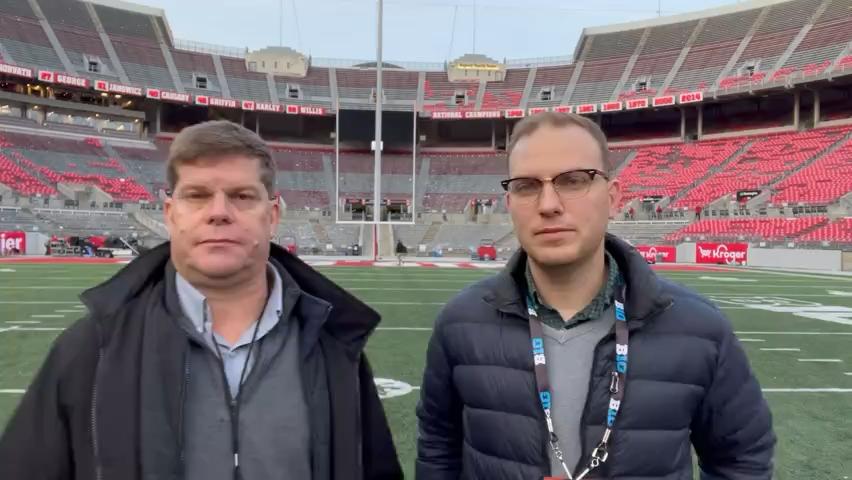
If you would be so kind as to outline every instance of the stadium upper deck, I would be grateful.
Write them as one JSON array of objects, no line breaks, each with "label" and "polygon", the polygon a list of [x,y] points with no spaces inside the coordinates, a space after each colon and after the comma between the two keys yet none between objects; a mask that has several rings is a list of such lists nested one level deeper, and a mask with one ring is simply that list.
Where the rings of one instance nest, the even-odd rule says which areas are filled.
[{"label": "stadium upper deck", "polygon": [[[505,73],[499,82],[483,78],[473,82],[450,82],[447,72],[388,68],[383,79],[386,109],[431,112],[434,117],[453,118],[456,110],[485,112],[476,118],[520,117],[531,109],[571,105],[579,113],[606,112],[700,101],[706,96],[777,86],[852,73],[852,12],[849,0],[757,0],[701,12],[585,30],[570,64],[515,68],[497,65]],[[303,75],[292,76],[251,71],[245,58],[177,49],[163,11],[124,4],[125,8],[110,8],[108,0],[91,3],[68,0],[0,0],[0,63],[0,72],[74,86],[82,86],[174,102],[241,109],[310,114],[329,114],[337,104],[346,109],[372,109],[375,70],[367,68],[339,68],[308,65]]]}]

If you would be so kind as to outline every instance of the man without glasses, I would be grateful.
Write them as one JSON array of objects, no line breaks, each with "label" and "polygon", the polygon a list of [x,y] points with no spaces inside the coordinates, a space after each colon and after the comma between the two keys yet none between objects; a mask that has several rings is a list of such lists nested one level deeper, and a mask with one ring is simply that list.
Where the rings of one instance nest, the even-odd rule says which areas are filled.
[{"label": "man without glasses", "polygon": [[275,164],[265,143],[251,131],[227,121],[214,121],[187,128],[171,144],[167,175],[171,197],[166,200],[164,211],[171,241],[137,258],[108,281],[81,294],[90,313],[59,336],[0,439],[0,479],[9,480],[395,480],[403,478],[385,416],[363,348],[380,319],[376,312],[270,241],[279,223],[279,208],[274,196]]},{"label": "man without glasses", "polygon": [[692,447],[697,454],[703,480],[771,480],[775,441],[770,412],[748,361],[727,319],[709,300],[683,286],[656,276],[640,253],[606,231],[609,220],[617,214],[621,196],[619,182],[612,177],[605,135],[596,123],[581,116],[550,112],[526,118],[516,125],[508,149],[510,178],[502,183],[521,248],[499,275],[480,281],[456,295],[439,314],[429,345],[418,410],[419,432],[416,480],[455,480],[462,479],[523,480],[545,477],[579,478],[692,480]]}]

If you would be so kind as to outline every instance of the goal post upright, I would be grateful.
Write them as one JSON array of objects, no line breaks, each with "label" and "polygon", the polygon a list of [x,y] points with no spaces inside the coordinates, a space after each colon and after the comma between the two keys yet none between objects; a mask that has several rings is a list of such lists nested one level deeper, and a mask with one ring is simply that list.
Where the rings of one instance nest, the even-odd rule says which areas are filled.
[{"label": "goal post upright", "polygon": [[383,68],[383,0],[377,0],[377,30],[376,73],[375,133],[374,154],[375,152],[374,171],[374,202],[373,215],[374,231],[373,254],[374,260],[378,258],[379,253],[378,224],[381,220],[381,173],[382,134],[383,80],[382,76]]}]

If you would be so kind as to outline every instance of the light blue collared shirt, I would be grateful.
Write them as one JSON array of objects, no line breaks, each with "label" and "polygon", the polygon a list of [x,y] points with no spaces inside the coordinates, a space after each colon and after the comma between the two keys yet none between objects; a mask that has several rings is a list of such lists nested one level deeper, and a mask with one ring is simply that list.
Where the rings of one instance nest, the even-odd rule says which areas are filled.
[{"label": "light blue collared shirt", "polygon": [[[218,350],[222,355],[222,359],[232,398],[236,398],[240,389],[240,381],[256,327],[258,328],[256,341],[259,341],[278,324],[283,307],[283,280],[275,268],[270,265],[269,270],[273,273],[274,283],[264,310],[259,319],[260,324],[256,321],[245,331],[235,344],[231,345],[224,339],[213,331],[212,320],[212,314],[204,296],[177,272],[176,275],[176,285],[177,293],[183,313],[191,321],[194,328],[204,339],[211,351],[218,357]],[[246,367],[245,378],[249,374],[257,358],[257,347],[256,345]],[[216,344],[220,347],[217,351]]]}]

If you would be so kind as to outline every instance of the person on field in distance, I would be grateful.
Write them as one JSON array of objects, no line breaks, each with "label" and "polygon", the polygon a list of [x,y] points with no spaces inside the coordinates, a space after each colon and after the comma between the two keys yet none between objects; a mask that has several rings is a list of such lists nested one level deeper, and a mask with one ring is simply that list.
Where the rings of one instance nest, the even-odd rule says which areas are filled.
[{"label": "person on field in distance", "polygon": [[502,181],[520,247],[501,273],[473,284],[450,300],[439,314],[428,347],[417,413],[419,424],[416,467],[416,480],[530,480],[550,476],[558,478],[692,480],[692,446],[697,454],[703,480],[771,480],[775,442],[771,414],[745,354],[728,320],[708,299],[654,273],[641,254],[625,242],[606,232],[608,221],[617,215],[621,192],[609,164],[606,138],[598,124],[581,116],[550,112],[525,118],[515,126],[508,148],[508,180]]},{"label": "person on field in distance", "polygon": [[279,221],[279,207],[274,198],[275,164],[265,143],[253,132],[227,121],[211,121],[182,130],[170,147],[167,172],[170,195],[163,208],[171,240],[134,260],[108,281],[81,294],[89,314],[61,334],[0,438],[0,479],[11,480],[398,480],[403,476],[383,409],[363,347],[381,318],[374,311],[271,241]]}]

